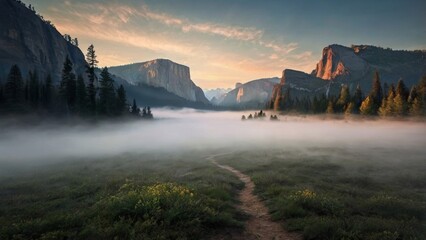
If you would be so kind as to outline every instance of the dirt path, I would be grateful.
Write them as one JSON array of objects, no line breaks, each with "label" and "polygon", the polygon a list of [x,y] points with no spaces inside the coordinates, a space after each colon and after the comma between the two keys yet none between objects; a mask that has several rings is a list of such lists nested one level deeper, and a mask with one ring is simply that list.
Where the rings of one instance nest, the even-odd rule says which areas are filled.
[{"label": "dirt path", "polygon": [[250,240],[254,239],[277,240],[297,240],[302,239],[299,235],[292,233],[286,232],[278,222],[273,222],[267,208],[253,192],[255,186],[250,177],[229,166],[217,163],[213,156],[208,157],[216,166],[229,171],[236,175],[245,185],[239,194],[239,199],[241,203],[240,209],[251,216],[246,223],[245,229],[243,233],[229,233],[216,239],[243,239]]}]

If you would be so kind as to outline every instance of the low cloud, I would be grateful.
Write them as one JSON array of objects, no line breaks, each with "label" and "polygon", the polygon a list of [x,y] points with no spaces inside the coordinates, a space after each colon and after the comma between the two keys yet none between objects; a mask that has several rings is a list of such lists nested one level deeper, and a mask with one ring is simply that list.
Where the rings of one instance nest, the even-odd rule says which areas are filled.
[{"label": "low cloud", "polygon": [[42,126],[38,128],[24,129],[2,128],[0,133],[0,163],[12,163],[58,161],[67,158],[75,158],[84,159],[108,157],[128,153],[144,154],[148,152],[207,151],[216,150],[225,151],[259,149],[266,150],[271,148],[287,150],[296,149],[309,152],[311,148],[342,149],[355,152],[371,154],[385,152],[396,153],[400,151],[409,152],[410,156],[425,157],[426,131],[425,123],[419,123],[375,121],[348,121],[320,120],[313,117],[292,117],[280,116],[281,121],[273,122],[267,120],[261,121],[240,121],[241,115],[246,115],[250,112],[215,112],[186,109],[172,111],[168,109],[154,109],[156,121],[139,121],[130,123],[112,124],[103,124],[95,126],[54,127],[50,126]]}]

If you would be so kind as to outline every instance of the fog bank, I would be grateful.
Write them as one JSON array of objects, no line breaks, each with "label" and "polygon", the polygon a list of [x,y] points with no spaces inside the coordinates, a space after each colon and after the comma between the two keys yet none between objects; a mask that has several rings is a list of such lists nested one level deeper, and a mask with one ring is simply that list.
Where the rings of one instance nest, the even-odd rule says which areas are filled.
[{"label": "fog bank", "polygon": [[225,149],[233,150],[256,149],[263,150],[274,148],[306,150],[312,148],[333,148],[356,149],[360,151],[372,151],[376,149],[386,149],[410,151],[420,156],[426,156],[426,123],[416,122],[372,121],[320,120],[313,117],[280,117],[280,121],[270,121],[269,116],[263,120],[240,121],[241,115],[248,115],[248,112],[219,112],[201,111],[190,109],[173,110],[167,109],[153,109],[156,120],[152,121],[139,121],[121,124],[101,124],[97,126],[69,126],[50,128],[45,126],[29,130],[25,130],[14,128],[0,130],[0,162],[19,162],[49,160],[57,160],[65,158],[88,158],[110,156],[125,153],[164,152]]}]

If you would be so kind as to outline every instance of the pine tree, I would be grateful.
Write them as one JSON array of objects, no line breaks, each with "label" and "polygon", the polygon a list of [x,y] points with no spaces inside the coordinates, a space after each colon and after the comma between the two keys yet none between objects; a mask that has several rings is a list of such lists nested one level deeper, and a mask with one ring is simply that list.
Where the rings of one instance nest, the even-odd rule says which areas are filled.
[{"label": "pine tree", "polygon": [[383,116],[394,116],[395,114],[395,101],[394,103],[395,95],[395,88],[393,84],[391,84],[391,86],[387,95],[386,103],[384,104],[385,106],[385,108],[383,112],[382,113]]},{"label": "pine tree", "polygon": [[92,43],[87,50],[86,59],[87,63],[88,63],[86,71],[88,75],[88,79],[89,81],[87,87],[87,95],[88,101],[87,108],[90,115],[95,116],[96,114],[96,89],[95,84],[96,78],[95,69],[97,66],[98,62],[94,47]]},{"label": "pine tree", "polygon": [[338,112],[344,112],[346,107],[350,100],[350,96],[349,89],[347,85],[342,85],[339,97],[336,104],[336,109],[337,107]]},{"label": "pine tree", "polygon": [[346,114],[344,115],[350,115],[354,113],[355,107],[355,106],[354,102],[350,102],[347,106],[344,113]]},{"label": "pine tree", "polygon": [[376,114],[382,102],[383,96],[380,80],[379,74],[376,70],[373,81],[372,89],[370,93],[371,100],[373,101],[373,113],[371,114]]},{"label": "pine tree", "polygon": [[352,100],[354,104],[354,113],[358,114],[363,100],[363,96],[362,91],[359,84],[358,85],[356,89]]},{"label": "pine tree", "polygon": [[396,93],[396,96],[401,95],[401,97],[407,100],[408,98],[409,92],[406,86],[405,85],[404,81],[401,79],[400,79],[397,84],[396,91],[395,89]]},{"label": "pine tree", "polygon": [[23,105],[24,99],[24,85],[22,75],[20,70],[18,66],[14,64],[11,68],[7,78],[7,80],[4,87],[4,99],[6,106],[7,104],[6,111],[17,113],[22,112],[24,107]]},{"label": "pine tree", "polygon": [[404,84],[403,80],[399,80],[398,83],[396,90],[396,95],[394,99],[394,104],[395,114],[399,116],[403,116],[407,114],[408,112],[408,104],[407,100],[408,96],[408,91]]},{"label": "pine tree", "polygon": [[85,115],[87,110],[87,99],[86,86],[83,78],[80,74],[77,79],[76,88],[76,107],[77,113],[81,116]]},{"label": "pine tree", "polygon": [[375,104],[372,97],[370,96],[368,96],[362,103],[360,109],[360,113],[363,115],[371,115],[375,114]]},{"label": "pine tree", "polygon": [[71,72],[73,71],[72,64],[68,56],[67,56],[64,63],[62,73],[62,78],[60,84],[60,93],[63,110],[61,111],[64,112],[69,113],[75,111],[76,97],[76,84],[75,75]]},{"label": "pine tree", "polygon": [[108,71],[108,67],[104,67],[100,75],[101,77],[100,83],[99,100],[99,110],[100,114],[104,115],[111,116],[114,114],[116,100],[115,102],[115,96],[114,81]]},{"label": "pine tree", "polygon": [[138,107],[135,99],[133,99],[133,104],[131,110],[132,108],[132,114],[135,116],[140,116],[140,111],[139,107]]},{"label": "pine tree", "polygon": [[124,88],[123,85],[119,85],[121,86],[117,89],[117,95],[116,110],[118,115],[122,115],[125,110],[126,112],[127,106],[126,93]]}]

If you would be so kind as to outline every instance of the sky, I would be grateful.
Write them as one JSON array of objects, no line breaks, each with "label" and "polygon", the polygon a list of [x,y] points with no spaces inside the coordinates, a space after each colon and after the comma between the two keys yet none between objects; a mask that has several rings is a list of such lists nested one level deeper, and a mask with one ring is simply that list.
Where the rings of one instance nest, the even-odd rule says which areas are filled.
[{"label": "sky", "polygon": [[66,33],[78,38],[81,50],[85,53],[89,44],[94,44],[100,66],[114,66],[165,58],[190,67],[191,79],[199,86],[205,89],[234,87],[236,82],[244,82],[260,78],[280,76],[284,69],[295,69],[311,73],[320,58],[323,47],[336,43],[348,46],[352,44],[367,44],[406,50],[426,49],[426,0],[360,0],[356,1],[308,0],[178,0],[94,0],[90,1],[76,0],[23,0],[28,4],[32,4],[39,13],[52,22],[62,34]]}]

